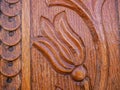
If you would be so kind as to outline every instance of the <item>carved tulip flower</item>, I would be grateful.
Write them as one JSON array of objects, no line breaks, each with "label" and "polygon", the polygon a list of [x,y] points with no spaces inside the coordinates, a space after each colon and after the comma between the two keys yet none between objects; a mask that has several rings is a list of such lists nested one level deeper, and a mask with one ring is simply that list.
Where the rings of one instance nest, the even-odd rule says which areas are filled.
[{"label": "carved tulip flower", "polygon": [[[38,48],[45,56],[57,72],[68,74],[70,74],[73,79],[77,81],[81,81],[81,80],[85,81],[84,84],[85,90],[89,90],[90,89],[89,80],[86,80],[85,75],[86,77],[86,70],[83,64],[85,57],[85,51],[84,44],[80,37],[74,32],[70,26],[65,15],[65,12],[62,12],[55,16],[53,23],[52,23],[46,18],[43,17],[42,16],[40,26],[41,24],[41,31],[43,36],[39,38],[34,42],[34,46]],[[105,90],[109,71],[109,61],[108,56],[107,43],[105,34],[105,30],[103,22],[102,13],[104,3],[106,0],[61,0],[46,0],[46,2],[50,7],[53,6],[62,6],[66,8],[68,8],[72,10],[81,17],[87,26],[91,34],[95,49],[96,50],[97,62],[101,62],[101,66],[100,64],[97,63],[97,67],[100,65],[100,73],[97,72],[96,74],[96,78],[95,83],[97,82],[97,84],[95,84],[94,90],[101,90]],[[90,5],[90,9],[85,2],[89,2],[87,1],[94,2],[93,5]],[[96,70],[99,71],[99,69]]]},{"label": "carved tulip flower", "polygon": [[85,57],[85,51],[84,44],[82,40],[79,35],[76,34],[71,27],[67,20],[67,18],[65,12],[60,12],[62,13],[57,14],[54,19],[53,23],[50,22],[47,18],[43,17],[41,17],[40,22],[41,37],[38,37],[35,41],[33,45],[39,50],[41,51],[43,55],[44,55],[54,68],[57,72],[59,72],[63,74],[69,74],[71,73],[72,78],[79,81],[84,79],[86,75],[86,70],[84,66],[82,65],[84,61]]}]

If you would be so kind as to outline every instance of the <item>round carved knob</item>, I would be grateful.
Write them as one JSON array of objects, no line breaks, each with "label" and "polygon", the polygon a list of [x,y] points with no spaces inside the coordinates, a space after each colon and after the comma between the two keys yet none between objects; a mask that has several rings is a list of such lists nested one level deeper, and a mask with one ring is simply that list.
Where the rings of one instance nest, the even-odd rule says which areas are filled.
[{"label": "round carved knob", "polygon": [[74,80],[79,81],[83,80],[86,76],[86,72],[87,74],[85,67],[81,66],[77,66],[79,67],[75,68],[71,74],[71,76]]}]

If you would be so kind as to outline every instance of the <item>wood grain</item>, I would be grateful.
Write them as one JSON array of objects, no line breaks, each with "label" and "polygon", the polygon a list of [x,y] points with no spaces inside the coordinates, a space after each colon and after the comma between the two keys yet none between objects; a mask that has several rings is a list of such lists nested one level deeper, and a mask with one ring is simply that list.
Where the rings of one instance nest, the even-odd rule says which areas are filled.
[{"label": "wood grain", "polygon": [[[114,54],[118,57],[118,52],[113,52],[113,50],[117,50],[118,46],[117,42],[113,45],[112,41],[114,41],[118,40],[117,30],[117,26],[107,26],[113,23],[117,25],[117,24],[116,20],[112,20],[110,15],[111,15],[116,18],[116,10],[114,5],[116,1],[112,0],[108,1],[109,0],[98,0],[94,1],[92,0],[88,1],[76,0],[47,0],[39,1],[35,0],[35,1],[31,3],[32,10],[31,14],[32,18],[32,35],[31,35],[33,39],[33,45],[32,52],[32,73],[36,74],[32,76],[33,83],[32,86],[36,86],[36,90],[40,89],[44,89],[47,90],[47,87],[44,86],[45,81],[43,80],[50,80],[52,79],[48,77],[47,79],[43,79],[44,75],[49,74],[51,78],[54,74],[50,75],[52,71],[47,69],[49,64],[54,68],[57,73],[58,71],[57,75],[62,72],[63,76],[65,74],[64,78],[68,75],[64,73],[69,73],[70,76],[71,72],[70,70],[65,71],[61,68],[65,67],[65,68],[69,66],[70,68],[68,69],[73,69],[69,65],[64,62],[64,59],[61,59],[61,61],[59,61],[60,59],[55,57],[58,55],[58,57],[63,54],[64,55],[68,53],[66,52],[64,48],[62,53],[60,48],[61,46],[59,48],[60,43],[58,43],[60,40],[64,42],[61,35],[70,43],[70,37],[65,37],[66,35],[64,34],[67,29],[62,30],[62,24],[59,23],[63,21],[66,19],[58,19],[56,20],[57,16],[59,16],[60,12],[65,11],[66,13],[67,11],[66,16],[68,19],[69,26],[73,28],[71,29],[76,32],[81,38],[82,39],[86,49],[85,60],[84,64],[86,67],[88,74],[87,72],[87,77],[89,77],[90,78],[86,80],[80,81],[80,88],[78,89],[83,89],[83,87],[87,90],[89,89],[94,90],[104,90],[109,89],[111,90],[116,87],[109,87],[109,85],[112,85],[110,81],[111,77],[114,77],[115,75],[110,75],[112,71],[116,72],[118,68],[120,65],[116,63],[119,63],[117,58],[113,60]],[[75,30],[74,23],[76,23],[76,18],[80,20],[78,26],[79,24],[82,28],[81,29],[75,28],[78,30]],[[61,84],[65,81],[61,78],[60,82],[62,82],[58,88],[65,90],[69,90],[68,88]],[[90,52],[93,53],[92,59],[93,58],[95,59],[91,60],[90,56],[89,58],[90,53],[89,52],[90,47],[89,43],[91,42],[92,44],[91,48],[95,48]],[[84,29],[87,25],[87,30],[89,30],[89,33],[85,34],[85,36],[83,36],[86,30]],[[53,77],[53,81],[51,82],[56,82],[57,77]],[[35,49],[36,47],[41,53],[39,55],[38,53]],[[45,64],[44,58],[45,56],[45,60],[51,62]],[[43,88],[39,87],[39,83],[43,84]],[[114,32],[112,36],[114,37],[110,37],[110,32]],[[55,85],[53,85],[49,87],[53,90],[54,86]],[[79,63],[75,61],[75,59],[74,58],[72,62],[76,62],[77,65]],[[115,61],[113,66],[109,66],[114,63],[111,62],[111,61]],[[37,77],[43,81],[38,81],[36,77]],[[120,78],[116,78],[116,82],[118,82],[119,79]],[[119,77],[119,71],[116,75],[116,76]],[[90,37],[93,41],[88,41]],[[41,62],[39,64],[33,60],[37,60],[37,62]],[[37,70],[38,66],[42,70]],[[72,14],[72,11],[77,12],[74,14]],[[45,72],[43,73],[42,71],[44,67]],[[55,20],[57,21],[57,24],[54,24]],[[67,44],[63,45],[67,48]],[[72,56],[72,52],[68,57]],[[115,63],[118,67],[114,67]],[[117,87],[116,90],[119,88],[117,83]],[[91,65],[96,65],[94,66],[88,67]],[[112,9],[107,9],[107,7],[111,8]],[[113,11],[113,14],[109,13]],[[43,19],[40,19],[42,15]],[[70,32],[69,28],[67,32]],[[66,51],[70,49],[66,48]],[[71,88],[72,86],[67,85]],[[42,65],[38,65],[41,63],[42,63]],[[74,76],[76,77],[74,78],[78,77],[80,76]],[[89,82],[85,83],[88,80]],[[107,14],[104,12],[108,12]],[[71,19],[74,18],[75,20]],[[73,37],[75,38],[74,34]],[[89,38],[86,37],[87,35]],[[83,20],[84,24],[82,22]],[[65,22],[62,23],[65,24]],[[74,89],[77,90],[77,88]],[[107,15],[107,20],[106,18]],[[107,23],[105,22],[108,21]],[[38,24],[36,23],[39,22]],[[42,21],[42,26],[41,24]],[[78,56],[73,56],[76,57]],[[94,61],[92,62],[89,61]],[[58,64],[56,63],[59,62]],[[42,73],[40,74],[37,73]],[[74,88],[74,83],[73,86]]]},{"label": "wood grain", "polygon": [[22,50],[22,88],[20,89],[25,90],[30,90],[31,86],[30,85],[31,82],[29,81],[31,80],[30,77],[31,72],[30,67],[30,1],[28,0],[23,0],[22,3],[23,3],[22,6],[22,47],[23,45]]},{"label": "wood grain", "polygon": [[0,90],[120,90],[120,30],[120,0],[0,0]]}]

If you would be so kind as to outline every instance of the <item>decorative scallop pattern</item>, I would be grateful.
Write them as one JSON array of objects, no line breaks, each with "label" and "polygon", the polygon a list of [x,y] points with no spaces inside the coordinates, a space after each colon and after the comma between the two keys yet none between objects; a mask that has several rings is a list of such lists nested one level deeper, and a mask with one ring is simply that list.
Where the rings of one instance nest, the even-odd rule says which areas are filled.
[{"label": "decorative scallop pattern", "polygon": [[21,81],[20,79],[21,63],[21,56],[20,58],[21,52],[21,0],[0,0],[0,73],[1,73],[0,77],[2,81],[1,81],[2,83],[0,87],[0,90],[3,88],[4,88],[4,84],[5,86],[5,90],[18,90],[16,89],[20,88]]}]

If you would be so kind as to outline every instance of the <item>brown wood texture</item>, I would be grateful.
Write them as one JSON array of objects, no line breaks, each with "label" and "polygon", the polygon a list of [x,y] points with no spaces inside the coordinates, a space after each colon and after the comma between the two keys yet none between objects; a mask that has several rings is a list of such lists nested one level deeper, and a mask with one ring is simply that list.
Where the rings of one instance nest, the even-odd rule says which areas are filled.
[{"label": "brown wood texture", "polygon": [[120,31],[120,0],[0,0],[0,90],[120,90]]},{"label": "brown wood texture", "polygon": [[21,30],[21,21],[22,23],[21,16],[21,12],[22,4],[21,0],[0,0],[0,90],[18,90],[20,88],[21,84],[21,70],[22,66],[21,51],[22,46],[21,45]]},{"label": "brown wood texture", "polygon": [[30,79],[31,81],[30,76],[31,72],[30,67],[30,1],[28,0],[23,0],[22,3],[22,47],[23,45],[22,50],[22,77],[21,90],[30,90],[31,86],[30,85]]}]

